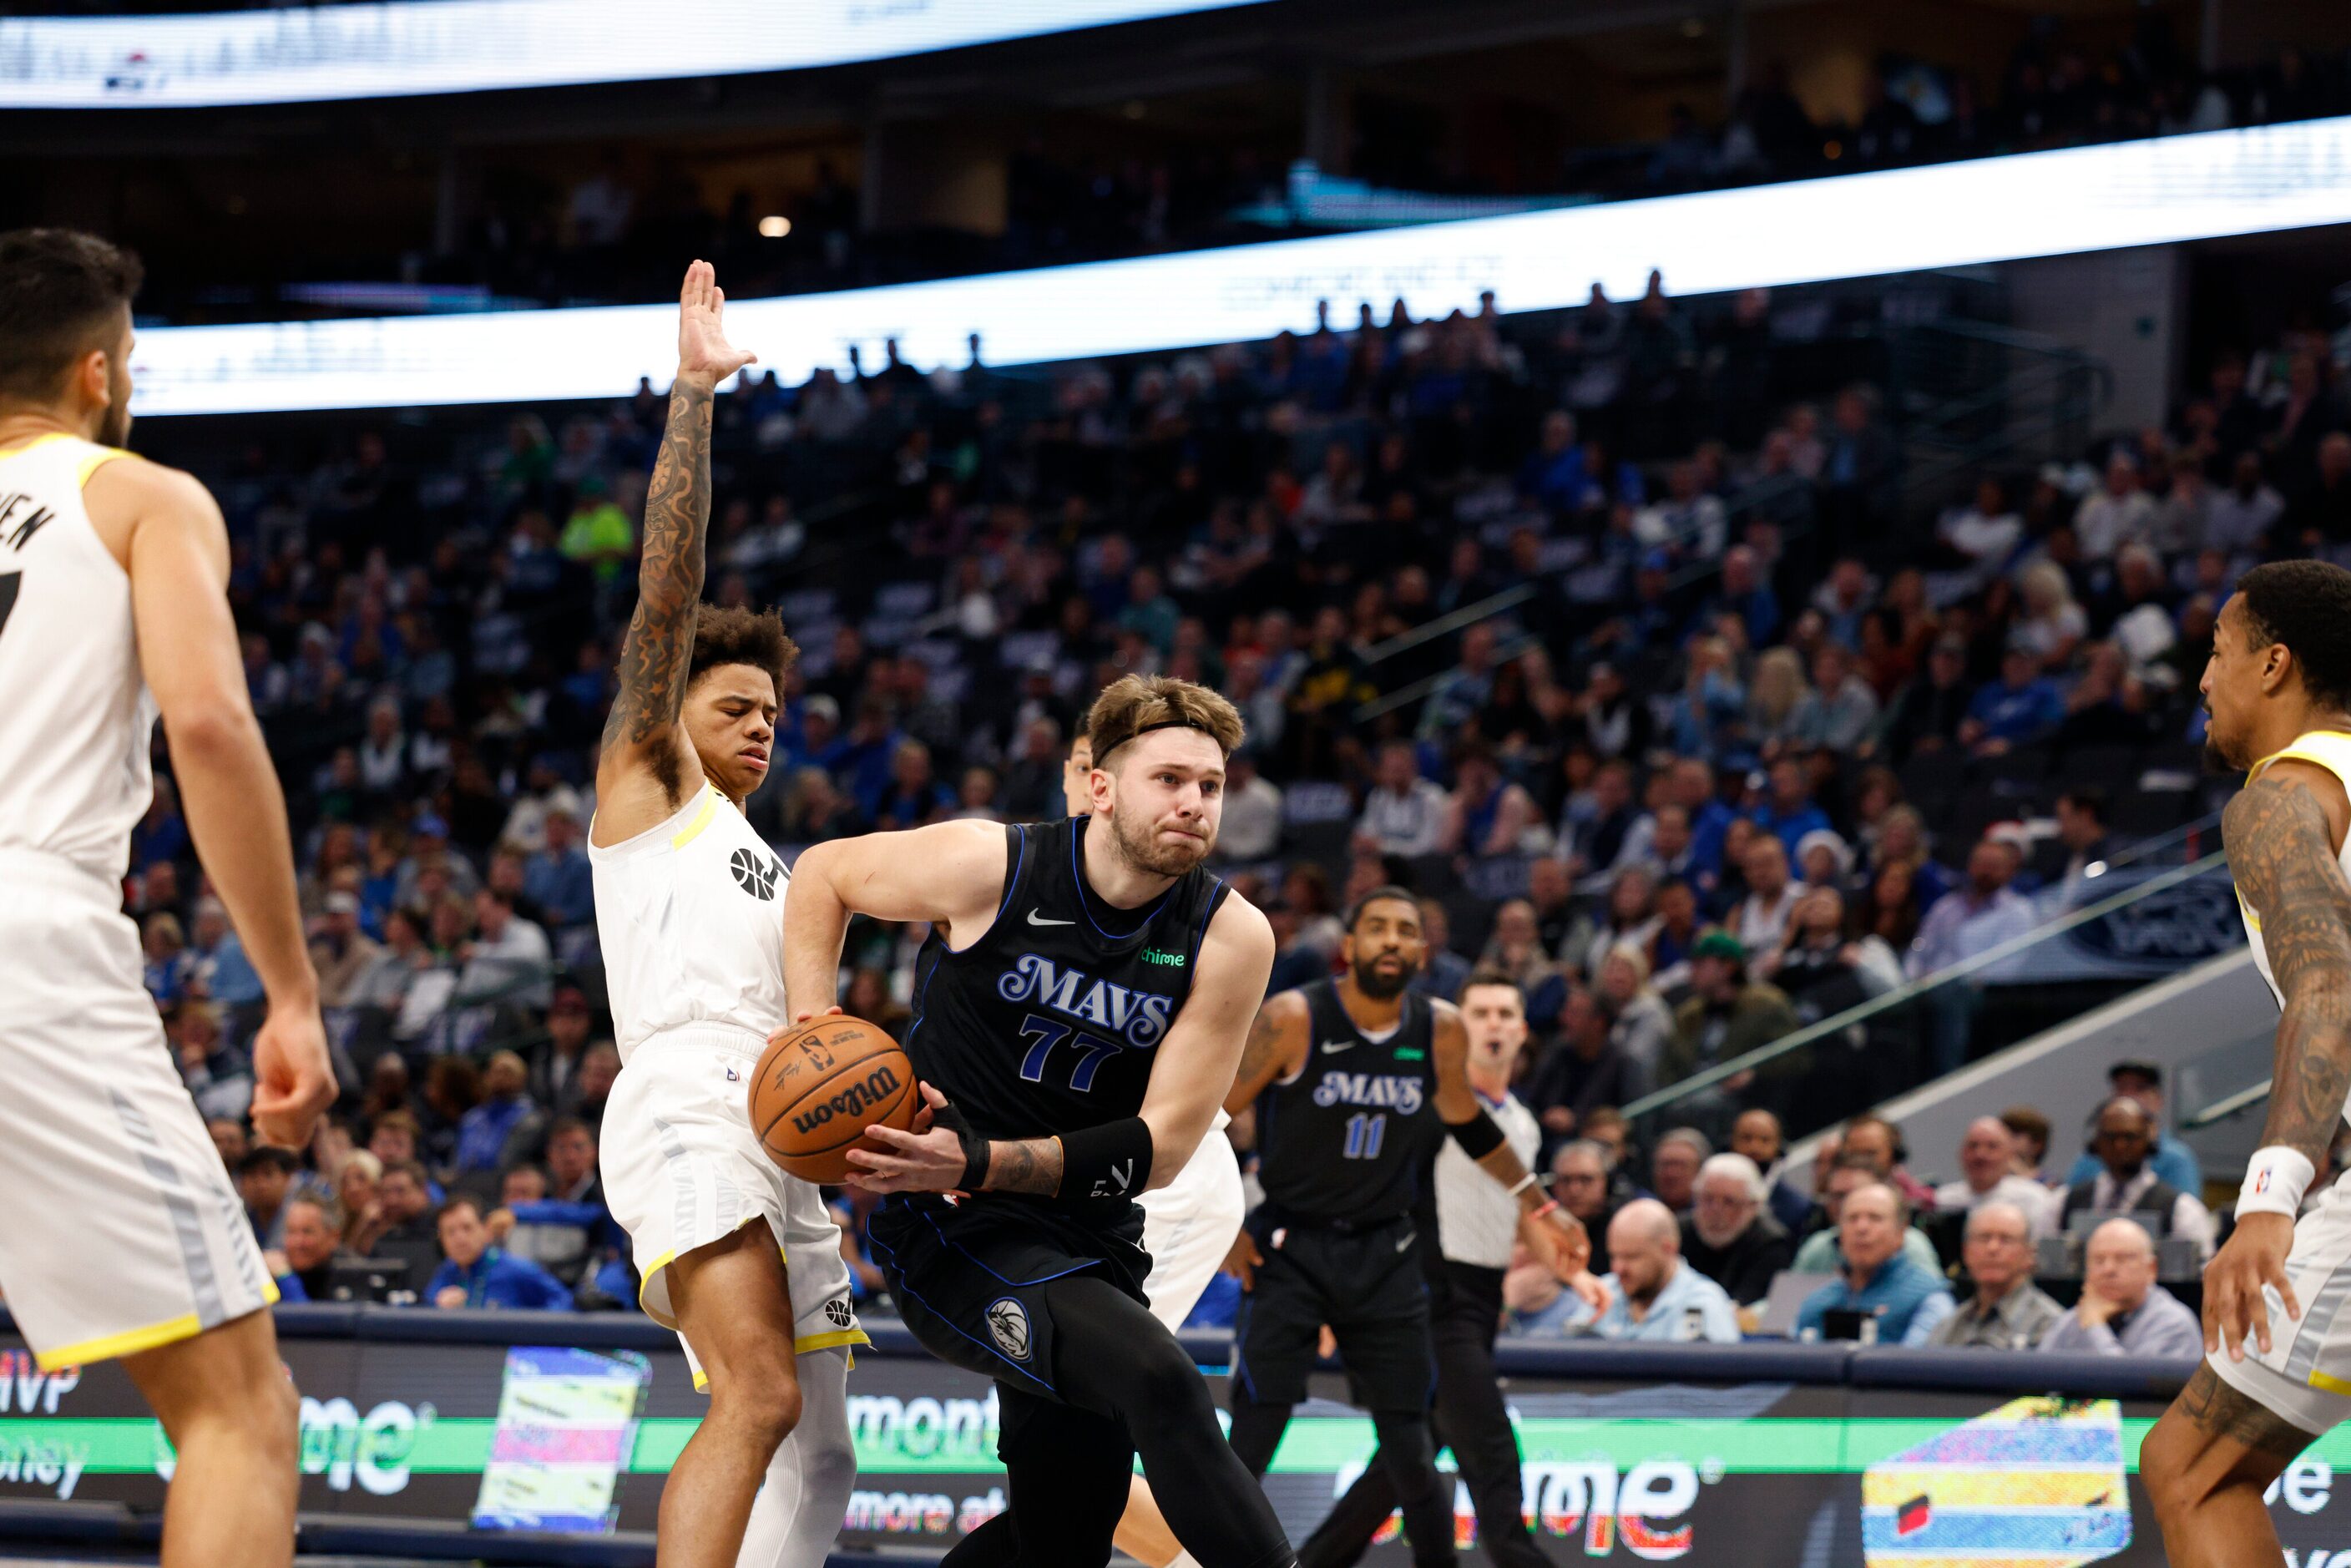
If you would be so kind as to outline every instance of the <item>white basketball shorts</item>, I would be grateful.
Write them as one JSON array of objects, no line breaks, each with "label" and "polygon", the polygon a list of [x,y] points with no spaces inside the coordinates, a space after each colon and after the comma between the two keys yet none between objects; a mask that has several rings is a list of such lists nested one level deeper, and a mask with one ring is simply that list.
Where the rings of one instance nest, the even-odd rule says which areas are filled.
[{"label": "white basketball shorts", "polygon": [[137,929],[120,909],[120,888],[64,860],[25,851],[0,854],[0,1291],[44,1370],[124,1356],[190,1337],[258,1310],[277,1299],[239,1197],[174,1067],[155,1006],[143,986]]},{"label": "white basketball shorts", "polygon": [[2323,1434],[2351,1416],[2351,1190],[2346,1190],[2347,1176],[2339,1180],[2296,1222],[2285,1271],[2303,1312],[2299,1321],[2286,1318],[2275,1291],[2267,1291],[2273,1350],[2265,1356],[2249,1336],[2244,1361],[2231,1361],[2224,1349],[2207,1356],[2216,1376],[2303,1430]]},{"label": "white basketball shorts", "polygon": [[1171,1329],[1180,1328],[1229,1251],[1245,1217],[1245,1197],[1237,1157],[1222,1128],[1225,1119],[1221,1114],[1187,1163],[1166,1186],[1147,1191],[1138,1200],[1144,1213],[1144,1245],[1153,1262],[1144,1287],[1150,1311]]},{"label": "white basketball shorts", "polygon": [[746,1097],[765,1042],[759,1036],[725,1026],[702,1025],[657,1036],[635,1047],[614,1084],[602,1124],[600,1166],[608,1205],[630,1237],[643,1310],[666,1327],[676,1328],[665,1271],[675,1258],[722,1239],[755,1218],[765,1218],[783,1254],[794,1317],[795,1350],[800,1352],[869,1343],[852,1309],[850,1278],[837,1227],[817,1187],[789,1176],[765,1154],[750,1127]]}]

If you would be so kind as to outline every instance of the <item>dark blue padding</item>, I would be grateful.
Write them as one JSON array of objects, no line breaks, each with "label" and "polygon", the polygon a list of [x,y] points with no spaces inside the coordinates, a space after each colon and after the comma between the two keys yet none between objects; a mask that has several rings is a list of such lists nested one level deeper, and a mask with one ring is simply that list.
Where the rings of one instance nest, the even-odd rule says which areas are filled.
[{"label": "dark blue padding", "polygon": [[1848,1376],[1854,1387],[1911,1391],[1986,1392],[2016,1396],[2052,1394],[2168,1402],[2179,1391],[2199,1364],[2195,1361],[1941,1348],[1867,1347],[1855,1350]]},{"label": "dark blue padding", "polygon": [[0,1501],[0,1540],[37,1542],[56,1544],[152,1543],[161,1540],[161,1515],[141,1517],[126,1504],[13,1499]]},{"label": "dark blue padding", "polygon": [[646,1532],[620,1532],[605,1537],[530,1531],[477,1531],[465,1525],[443,1521],[380,1520],[350,1515],[302,1514],[299,1523],[301,1551],[307,1555],[329,1553],[425,1562],[492,1563],[545,1568],[652,1568],[656,1559],[653,1537]]},{"label": "dark blue padding", "polygon": [[447,1343],[674,1351],[678,1343],[675,1333],[642,1314],[612,1312],[590,1313],[513,1311],[455,1311],[419,1307],[367,1307],[357,1309],[360,1319],[356,1337],[368,1342]]},{"label": "dark blue padding", "polygon": [[1846,1381],[1846,1365],[1855,1350],[1851,1344],[1757,1342],[1738,1344],[1609,1343],[1591,1340],[1541,1343],[1501,1340],[1496,1344],[1496,1366],[1505,1375],[1604,1382],[1790,1383],[1834,1385]]},{"label": "dark blue padding", "polygon": [[361,1337],[361,1307],[346,1303],[280,1303],[273,1312],[277,1334],[282,1338],[312,1340],[322,1339],[348,1339]]}]

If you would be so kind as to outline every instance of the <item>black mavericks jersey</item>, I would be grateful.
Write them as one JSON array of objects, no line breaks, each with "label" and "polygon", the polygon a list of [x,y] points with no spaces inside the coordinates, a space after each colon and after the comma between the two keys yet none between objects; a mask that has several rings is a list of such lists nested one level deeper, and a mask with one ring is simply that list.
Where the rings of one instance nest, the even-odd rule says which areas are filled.
[{"label": "black mavericks jersey", "polygon": [[953,952],[934,930],[916,956],[915,1014],[905,1046],[919,1078],[938,1087],[984,1137],[1022,1139],[1076,1131],[1138,1114],[1158,1047],[1190,993],[1206,930],[1229,890],[1222,879],[1196,867],[1148,905],[1127,911],[1107,906],[1085,883],[1081,862],[1089,817],[1051,823],[1007,826],[1007,883],[995,922],[971,947]]},{"label": "black mavericks jersey", "polygon": [[1308,1057],[1297,1078],[1270,1085],[1257,1102],[1259,1176],[1269,1207],[1285,1220],[1363,1225],[1395,1218],[1414,1209],[1423,1173],[1446,1133],[1435,1108],[1434,1014],[1426,996],[1407,991],[1395,1033],[1377,1043],[1366,1040],[1341,1002],[1336,979],[1324,979],[1301,988],[1310,1009]]}]

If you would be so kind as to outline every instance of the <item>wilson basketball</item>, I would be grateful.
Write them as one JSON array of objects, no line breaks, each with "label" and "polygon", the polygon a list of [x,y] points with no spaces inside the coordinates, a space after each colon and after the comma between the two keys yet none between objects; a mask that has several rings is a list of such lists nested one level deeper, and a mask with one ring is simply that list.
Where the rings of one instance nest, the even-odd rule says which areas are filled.
[{"label": "wilson basketball", "polygon": [[812,1183],[841,1185],[852,1168],[846,1157],[852,1147],[880,1147],[864,1137],[868,1128],[880,1123],[900,1130],[909,1129],[920,1101],[911,1063],[895,1040],[876,1025],[852,1017],[828,1014],[776,1036],[767,1047],[749,1086],[749,1121],[769,1156],[789,1174]]}]

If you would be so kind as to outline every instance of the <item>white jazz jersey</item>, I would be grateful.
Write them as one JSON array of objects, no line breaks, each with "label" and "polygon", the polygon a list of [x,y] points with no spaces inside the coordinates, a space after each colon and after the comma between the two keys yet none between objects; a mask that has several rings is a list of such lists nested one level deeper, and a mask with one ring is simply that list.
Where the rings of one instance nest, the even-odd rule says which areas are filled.
[{"label": "white jazz jersey", "polygon": [[[1442,1145],[1435,1166],[1435,1190],[1442,1255],[1450,1260],[1493,1269],[1507,1269],[1517,1233],[1520,1210],[1519,1199],[1476,1165],[1449,1137]],[[1502,1132],[1509,1146],[1530,1170],[1534,1169],[1541,1134],[1535,1115],[1512,1095],[1495,1102],[1479,1092],[1479,1101]]]},{"label": "white jazz jersey", "polygon": [[799,1351],[866,1343],[850,1305],[851,1283],[836,1226],[817,1188],[785,1174],[762,1150],[749,1123],[747,1092],[768,1037],[789,1019],[782,972],[782,913],[789,877],[778,858],[726,799],[705,782],[670,819],[616,846],[590,846],[600,936],[622,1069],[607,1105],[600,1158],[609,1207],[630,1236],[645,1311],[674,1328],[665,1270],[677,1256],[722,1239],[754,1218],[766,1218],[786,1261]]},{"label": "white jazz jersey", "polygon": [[[2316,1197],[2296,1221],[2285,1271],[2304,1311],[2299,1320],[2287,1317],[2275,1290],[2265,1291],[2273,1349],[2265,1354],[2248,1334],[2241,1363],[2221,1351],[2208,1355],[2207,1364],[2223,1382],[2306,1431],[2324,1432],[2351,1417],[2351,1173]],[[2304,734],[2283,750],[2257,763],[2248,776],[2249,784],[2277,761],[2293,758],[2324,767],[2351,786],[2351,734],[2322,731]],[[2240,909],[2257,968],[2283,1007],[2257,916],[2240,896]],[[2341,857],[2347,875],[2351,875],[2351,843],[2346,843]]]},{"label": "white jazz jersey", "polygon": [[180,1078],[143,982],[137,929],[120,907],[129,835],[152,799],[148,748],[155,714],[139,667],[128,577],[94,532],[80,491],[89,474],[121,453],[57,434],[0,455],[0,1290],[42,1368],[52,1369],[155,1349],[256,1312],[277,1297],[243,1207]]},{"label": "white jazz jersey", "polygon": [[152,802],[149,743],[157,714],[140,669],[128,575],[98,537],[83,503],[82,486],[96,469],[124,453],[58,434],[0,454],[0,850],[27,850],[64,858],[110,882],[119,882],[127,867],[130,834]]}]

